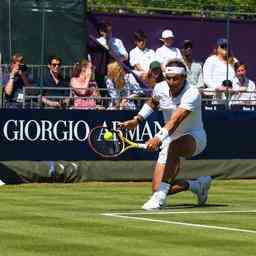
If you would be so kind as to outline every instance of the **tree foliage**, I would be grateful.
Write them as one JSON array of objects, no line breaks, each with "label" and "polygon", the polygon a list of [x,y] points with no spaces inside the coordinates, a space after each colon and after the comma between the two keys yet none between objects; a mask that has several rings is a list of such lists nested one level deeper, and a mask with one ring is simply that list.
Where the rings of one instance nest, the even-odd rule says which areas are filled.
[{"label": "tree foliage", "polygon": [[88,0],[88,6],[89,10],[118,12],[120,13],[124,12],[144,14],[160,13],[169,14],[201,16],[214,17],[223,17],[229,14],[234,18],[250,19],[255,18],[256,14],[256,1],[254,0],[187,0],[129,0]]}]

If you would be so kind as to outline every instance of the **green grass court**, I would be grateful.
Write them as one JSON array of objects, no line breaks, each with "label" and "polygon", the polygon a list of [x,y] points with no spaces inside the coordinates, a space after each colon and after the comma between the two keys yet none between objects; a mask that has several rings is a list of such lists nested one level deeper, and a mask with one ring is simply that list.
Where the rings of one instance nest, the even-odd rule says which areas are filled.
[{"label": "green grass court", "polygon": [[7,256],[83,256],[172,256],[193,255],[200,256],[239,255],[256,256],[256,180],[238,180],[234,181],[214,181],[211,189],[207,206],[203,207],[195,207],[196,198],[189,192],[176,195],[168,200],[168,209],[154,212],[145,212],[139,209],[150,194],[150,183],[95,183],[73,184],[33,184],[17,186],[1,186],[0,223],[0,255]]}]

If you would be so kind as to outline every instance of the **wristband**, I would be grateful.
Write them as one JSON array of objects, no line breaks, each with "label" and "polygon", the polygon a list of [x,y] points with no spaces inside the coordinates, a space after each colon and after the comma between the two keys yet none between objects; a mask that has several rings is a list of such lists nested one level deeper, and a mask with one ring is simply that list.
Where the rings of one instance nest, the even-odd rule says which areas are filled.
[{"label": "wristband", "polygon": [[15,76],[14,78],[14,75],[10,75],[9,79],[12,80],[14,80]]},{"label": "wristband", "polygon": [[158,138],[161,140],[162,143],[169,135],[169,133],[167,129],[165,128],[161,128],[159,132],[154,136]]},{"label": "wristband", "polygon": [[154,112],[153,108],[147,104],[144,104],[140,111],[139,111],[138,115],[142,116],[143,118],[144,119],[145,119]]}]

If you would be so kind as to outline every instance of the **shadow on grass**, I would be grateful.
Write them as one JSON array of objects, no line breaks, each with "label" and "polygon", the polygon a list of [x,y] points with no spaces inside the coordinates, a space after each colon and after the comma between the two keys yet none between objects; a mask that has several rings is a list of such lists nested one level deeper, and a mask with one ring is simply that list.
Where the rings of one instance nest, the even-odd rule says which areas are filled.
[{"label": "shadow on grass", "polygon": [[224,204],[208,204],[201,206],[196,205],[198,204],[173,204],[171,205],[165,205],[167,206],[163,208],[166,209],[185,209],[198,208],[202,209],[203,208],[220,207],[227,207],[230,205]]}]

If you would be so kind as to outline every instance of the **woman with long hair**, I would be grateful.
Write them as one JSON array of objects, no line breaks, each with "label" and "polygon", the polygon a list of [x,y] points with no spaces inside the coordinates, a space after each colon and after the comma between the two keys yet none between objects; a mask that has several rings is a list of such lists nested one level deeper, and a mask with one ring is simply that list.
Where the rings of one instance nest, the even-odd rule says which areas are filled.
[{"label": "woman with long hair", "polygon": [[109,91],[109,94],[111,98],[111,103],[109,104],[109,108],[120,109],[136,109],[136,105],[134,99],[135,98],[139,96],[143,95],[143,91],[138,83],[134,77],[131,73],[125,73],[124,69],[123,68],[120,64],[116,62],[113,62],[108,65],[107,70],[107,77],[106,84]]},{"label": "woman with long hair", "polygon": [[232,81],[234,79],[235,75],[234,65],[237,61],[233,56],[231,52],[228,48],[228,43],[227,39],[223,38],[222,38],[217,41],[217,45],[213,51],[213,54],[207,58],[203,66],[203,74],[204,82],[207,88],[207,89],[215,91],[222,91],[226,89],[227,88],[223,88],[223,81],[228,79]]},{"label": "woman with long hair", "polygon": [[96,98],[98,95],[97,88],[97,84],[92,79],[92,70],[93,68],[92,63],[84,59],[74,65],[74,68],[70,84],[73,90],[74,96],[74,108],[81,109],[92,109],[96,108]]}]

